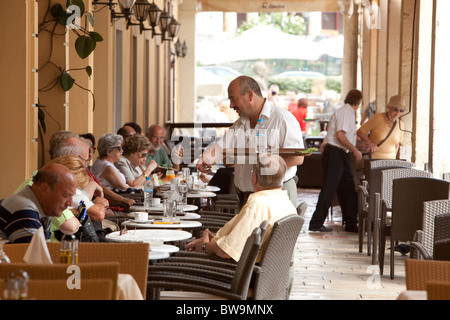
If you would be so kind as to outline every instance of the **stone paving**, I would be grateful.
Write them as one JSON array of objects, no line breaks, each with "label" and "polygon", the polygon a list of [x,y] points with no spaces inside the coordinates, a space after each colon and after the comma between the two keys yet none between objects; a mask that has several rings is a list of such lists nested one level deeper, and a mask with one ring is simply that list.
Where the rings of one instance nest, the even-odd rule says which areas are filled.
[{"label": "stone paving", "polygon": [[333,218],[326,221],[325,225],[333,228],[333,232],[328,233],[308,232],[309,222],[316,206],[319,190],[313,189],[298,189],[299,201],[307,201],[308,207],[305,216],[306,220],[296,246],[295,255],[295,267],[293,288],[289,300],[395,300],[400,293],[406,289],[405,284],[404,261],[409,256],[402,256],[397,251],[395,258],[395,279],[390,279],[389,269],[390,253],[387,249],[385,260],[384,275],[379,277],[378,266],[371,265],[372,257],[368,256],[364,248],[362,253],[358,253],[358,234],[345,232],[342,226],[342,218],[339,205],[333,208]]}]

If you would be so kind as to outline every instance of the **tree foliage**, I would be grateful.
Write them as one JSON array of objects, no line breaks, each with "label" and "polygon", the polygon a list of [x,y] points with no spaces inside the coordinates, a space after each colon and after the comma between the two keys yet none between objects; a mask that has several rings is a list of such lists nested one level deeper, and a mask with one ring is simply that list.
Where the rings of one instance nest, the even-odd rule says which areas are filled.
[{"label": "tree foliage", "polygon": [[240,34],[245,31],[254,27],[261,24],[275,27],[287,33],[294,35],[306,35],[306,23],[304,17],[296,13],[280,13],[260,13],[258,17],[251,20],[242,24],[237,30],[237,34]]}]

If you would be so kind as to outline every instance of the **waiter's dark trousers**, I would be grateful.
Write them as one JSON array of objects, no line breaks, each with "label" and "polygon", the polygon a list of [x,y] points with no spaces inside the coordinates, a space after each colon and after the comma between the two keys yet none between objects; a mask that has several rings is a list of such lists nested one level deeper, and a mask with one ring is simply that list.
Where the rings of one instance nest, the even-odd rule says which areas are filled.
[{"label": "waiter's dark trousers", "polygon": [[337,194],[343,215],[343,220],[348,225],[357,225],[357,196],[355,188],[353,169],[351,163],[351,154],[346,152],[339,148],[327,144],[323,153],[323,162],[324,184],[319,195],[318,202],[314,213],[310,222],[310,227],[320,228],[323,224],[328,214],[335,193]]}]

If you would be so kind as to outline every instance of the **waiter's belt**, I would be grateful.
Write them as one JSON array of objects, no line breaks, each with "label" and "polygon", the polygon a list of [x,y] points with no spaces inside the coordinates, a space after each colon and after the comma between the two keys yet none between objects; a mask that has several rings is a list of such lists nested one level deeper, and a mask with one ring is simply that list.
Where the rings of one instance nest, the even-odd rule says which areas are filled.
[{"label": "waiter's belt", "polygon": [[346,153],[349,153],[350,151],[340,147],[330,144],[326,144],[325,147],[330,147],[338,149]]}]

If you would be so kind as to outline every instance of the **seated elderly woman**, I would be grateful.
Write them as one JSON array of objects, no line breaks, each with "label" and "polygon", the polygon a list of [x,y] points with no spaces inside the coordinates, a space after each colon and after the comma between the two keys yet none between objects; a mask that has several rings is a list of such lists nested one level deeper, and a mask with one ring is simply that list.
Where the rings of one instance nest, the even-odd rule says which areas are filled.
[{"label": "seated elderly woman", "polygon": [[78,207],[78,205],[82,200],[86,205],[87,213],[92,221],[100,221],[104,219],[105,215],[105,210],[109,203],[105,198],[97,196],[92,200],[94,198],[94,194],[98,193],[102,190],[101,186],[89,177],[84,162],[78,157],[68,155],[70,156],[63,156],[50,160],[49,163],[59,163],[67,167],[74,175],[78,183],[76,194],[72,197],[73,207]]},{"label": "seated elderly woman", "polygon": [[115,165],[125,177],[126,183],[131,187],[138,188],[142,187],[146,179],[158,165],[153,159],[146,168],[145,166],[146,158],[149,150],[152,146],[148,138],[142,135],[133,135],[127,139],[123,147],[123,153],[121,159],[115,163]]},{"label": "seated elderly woman", "polygon": [[125,176],[114,166],[114,162],[121,160],[122,152],[123,152],[122,147],[123,137],[117,134],[103,134],[98,141],[97,149],[99,156],[92,166],[92,172],[97,178],[103,186],[109,189],[120,189],[125,190],[130,187],[126,182]]},{"label": "seated elderly woman", "polygon": [[[105,216],[106,207],[108,206],[108,201],[104,198],[100,197],[96,197],[92,200],[94,194],[97,191],[101,190],[101,186],[91,179],[87,173],[84,162],[76,156],[61,156],[49,161],[49,163],[60,163],[69,169],[74,175],[77,181],[78,185],[76,193],[72,198],[72,207],[76,209],[81,201],[85,203],[88,215],[92,221],[97,222],[102,221]],[[70,215],[67,212],[58,218],[52,218],[51,231],[59,230],[66,234],[65,230],[61,229],[60,225],[72,221],[77,227],[75,233],[78,229],[79,225],[78,219],[72,220]]]}]

